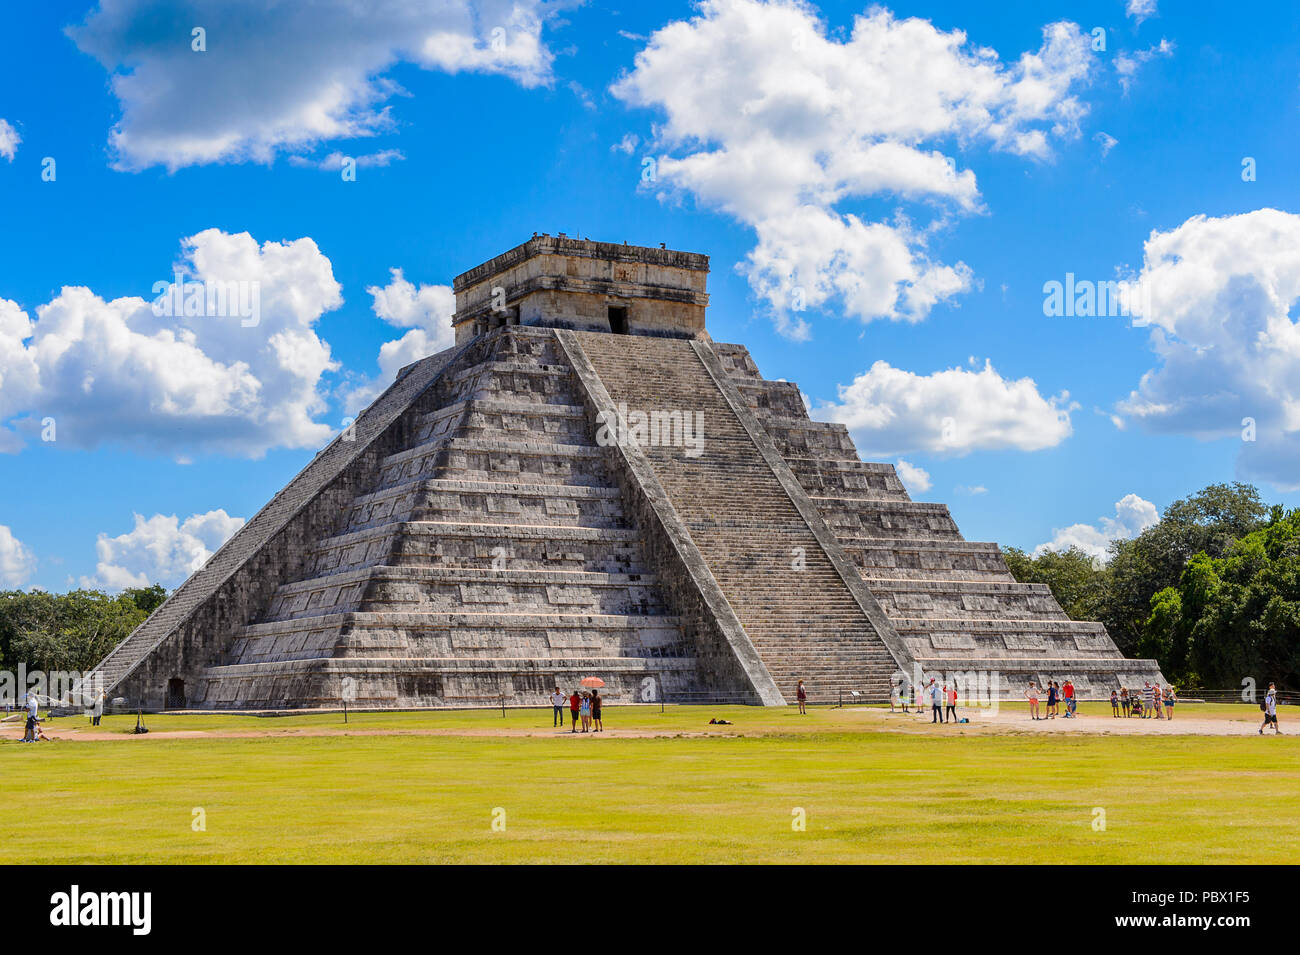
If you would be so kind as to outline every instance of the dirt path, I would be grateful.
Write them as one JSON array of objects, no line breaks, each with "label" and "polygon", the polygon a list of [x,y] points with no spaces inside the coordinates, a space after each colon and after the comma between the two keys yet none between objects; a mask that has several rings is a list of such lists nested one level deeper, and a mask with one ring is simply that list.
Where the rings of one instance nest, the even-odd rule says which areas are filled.
[{"label": "dirt path", "polygon": [[999,707],[995,714],[980,708],[959,708],[959,715],[971,719],[969,724],[933,726],[930,715],[890,713],[886,710],[869,710],[887,725],[905,729],[940,731],[956,729],[986,733],[1024,732],[1070,735],[1087,734],[1141,735],[1155,736],[1200,735],[1229,736],[1258,735],[1262,715],[1256,710],[1243,707],[1241,716],[1195,716],[1195,706],[1188,704],[1178,706],[1173,721],[1162,719],[1115,718],[1109,715],[1082,715],[1069,719],[1062,718],[1031,720],[1025,704],[1014,703]]},{"label": "dirt path", "polygon": [[692,732],[677,730],[647,730],[613,729],[586,734],[548,729],[506,728],[450,728],[370,729],[340,725],[336,727],[318,727],[221,730],[154,730],[141,735],[76,727],[61,728],[50,734],[50,741],[132,741],[202,739],[253,739],[257,738],[408,736],[533,738],[571,738],[575,740],[673,738],[696,738],[738,735],[733,732]]},{"label": "dirt path", "polygon": [[[847,718],[830,724],[819,721],[773,725],[769,720],[757,719],[748,727],[742,716],[731,726],[711,728],[704,719],[699,730],[612,728],[600,733],[578,734],[550,728],[499,727],[453,727],[369,728],[349,725],[297,727],[278,726],[271,720],[265,728],[167,730],[158,728],[144,735],[108,731],[84,725],[57,725],[48,732],[52,740],[113,742],[162,740],[404,736],[487,738],[544,738],[591,742],[599,740],[757,736],[820,732],[890,731],[906,733],[952,733],[992,735],[1027,733],[1068,735],[1229,736],[1257,736],[1260,722],[1253,709],[1242,708],[1241,715],[1195,716],[1195,706],[1185,704],[1173,721],[1151,719],[1115,718],[1105,715],[1082,715],[1072,719],[1030,720],[1025,704],[1002,705],[995,714],[983,708],[959,708],[959,715],[971,720],[965,724],[932,725],[929,714],[904,714],[871,707],[850,707],[838,712]],[[15,725],[13,738],[0,727],[0,739],[14,743],[22,725]]]}]

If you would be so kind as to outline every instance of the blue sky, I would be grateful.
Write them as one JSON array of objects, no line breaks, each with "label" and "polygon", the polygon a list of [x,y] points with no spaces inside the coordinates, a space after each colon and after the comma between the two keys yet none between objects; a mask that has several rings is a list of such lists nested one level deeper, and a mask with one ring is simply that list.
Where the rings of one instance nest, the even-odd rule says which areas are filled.
[{"label": "blue sky", "polygon": [[[446,288],[454,275],[542,230],[711,254],[709,329],[715,340],[745,342],[767,377],[797,380],[819,416],[846,421],[866,458],[898,462],[915,499],[947,502],[967,538],[1022,546],[1099,542],[1137,531],[1170,502],[1216,480],[1254,480],[1269,500],[1300,504],[1300,332],[1292,316],[1300,285],[1300,169],[1296,166],[1300,39],[1289,5],[1259,4],[1237,17],[1207,3],[899,3],[883,8],[728,0],[702,5],[391,2],[382,15],[351,23],[346,4],[322,3],[301,20],[257,2],[111,0],[14,6],[0,38],[0,586],[118,586],[160,578],[171,587],[301,468],[394,366],[444,342]],[[188,253],[262,283],[264,321],[165,328],[140,310]],[[1127,277],[1153,301],[1150,319],[1045,316],[1044,284],[1070,274],[1096,282]],[[338,168],[338,155],[358,159],[354,182]],[[203,27],[205,50],[193,51],[192,27]]]}]

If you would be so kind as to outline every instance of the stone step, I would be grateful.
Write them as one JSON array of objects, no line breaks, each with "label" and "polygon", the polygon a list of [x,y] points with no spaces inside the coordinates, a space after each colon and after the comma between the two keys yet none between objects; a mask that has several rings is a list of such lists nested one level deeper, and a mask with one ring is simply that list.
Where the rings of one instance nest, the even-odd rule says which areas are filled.
[{"label": "stone step", "polygon": [[458,522],[412,521],[395,522],[325,539],[317,545],[307,559],[301,579],[380,565],[466,567],[505,570],[545,569],[619,573],[642,573],[640,533],[632,529]]},{"label": "stone step", "polygon": [[248,663],[355,656],[409,657],[430,654],[497,655],[555,657],[591,654],[655,658],[690,655],[690,647],[682,635],[680,618],[670,615],[469,612],[459,611],[357,611],[325,614],[247,625],[232,646],[229,663]]},{"label": "stone step", "polygon": [[475,523],[524,523],[561,526],[626,527],[620,490],[610,487],[447,479],[414,480],[355,498],[346,513],[343,524],[348,532],[395,521],[431,520],[452,513],[472,514]]},{"label": "stone step", "polygon": [[459,399],[487,398],[499,400],[506,396],[516,400],[558,404],[573,404],[573,385],[570,368],[565,365],[535,364],[528,361],[488,361],[465,368],[454,375],[451,382]]},{"label": "stone step", "polygon": [[511,481],[539,484],[570,484],[607,487],[613,484],[607,470],[605,450],[593,445],[577,445],[498,439],[447,437],[387,456],[380,463],[377,484],[380,489],[421,479],[442,478],[469,480]]},{"label": "stone step", "polygon": [[[592,654],[535,661],[513,657],[465,657],[458,654],[395,658],[381,656],[302,660],[209,668],[202,694],[214,708],[280,707],[287,698],[304,707],[339,706],[346,686],[351,707],[381,707],[442,706],[495,708],[501,705],[545,705],[554,685],[571,692],[586,675],[600,675],[607,684],[600,692],[609,705],[658,700],[660,692],[670,701],[711,702],[719,697],[698,680],[704,662],[690,656],[642,659]],[[722,698],[727,702],[750,702],[754,700],[729,694]]]},{"label": "stone step", "polygon": [[379,566],[281,585],[259,622],[290,619],[301,615],[350,611],[489,610],[515,613],[556,611],[646,615],[665,613],[654,575],[514,570],[500,571],[413,567]]},{"label": "stone step", "polygon": [[786,459],[800,484],[821,508],[848,507],[859,501],[886,501],[911,502],[907,492],[891,465],[870,464],[856,459],[848,460],[812,458],[787,454]]},{"label": "stone step", "polygon": [[470,399],[456,402],[419,417],[415,424],[415,444],[422,444],[454,434],[465,438],[505,437],[514,440],[560,444],[591,444],[593,431],[582,406],[569,404],[546,404],[494,399]]}]

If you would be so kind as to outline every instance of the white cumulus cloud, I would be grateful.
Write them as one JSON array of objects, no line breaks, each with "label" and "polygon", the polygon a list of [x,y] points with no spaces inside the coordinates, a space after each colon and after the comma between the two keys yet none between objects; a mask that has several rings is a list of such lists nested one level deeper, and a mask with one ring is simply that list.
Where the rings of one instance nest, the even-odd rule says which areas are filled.
[{"label": "white cumulus cloud", "polygon": [[923,493],[932,487],[931,475],[923,468],[900,458],[895,464],[895,470],[909,492],[916,493]]},{"label": "white cumulus cloud", "polygon": [[753,227],[759,242],[741,267],[756,292],[769,303],[779,331],[796,339],[810,333],[802,309],[837,306],[864,321],[879,318],[919,320],[937,303],[951,298],[972,285],[968,267],[935,261],[926,250],[928,232],[897,216],[887,222],[869,220],[845,204],[891,198],[969,214],[982,206],[974,173],[956,164],[953,146],[981,142],[995,149],[1040,158],[1050,154],[1049,137],[1073,138],[1086,108],[1074,93],[1093,69],[1089,42],[1075,23],[1048,24],[1040,48],[1004,63],[992,49],[971,45],[962,30],[943,31],[924,19],[899,19],[879,6],[857,16],[846,39],[829,33],[810,5],[795,0],[703,0],[694,19],[670,23],[655,33],[611,91],[630,105],[650,107],[665,117],[655,129],[658,157],[653,185],[663,198],[684,193]]},{"label": "white cumulus cloud", "polygon": [[[540,0],[390,0],[362,4],[349,0],[315,0],[311,3],[268,3],[263,0],[101,0],[84,22],[67,31],[79,48],[105,67],[122,113],[109,138],[118,168],[134,170],[160,165],[171,169],[212,162],[271,161],[278,152],[307,150],[324,141],[369,136],[394,127],[387,101],[404,91],[387,73],[400,62],[450,73],[465,71],[502,74],[528,87],[551,82],[552,55],[540,36],[552,6]],[[203,52],[195,51],[194,29],[203,29]]]},{"label": "white cumulus cloud", "polygon": [[1150,328],[1150,345],[1160,363],[1142,376],[1135,389],[1116,408],[1119,414],[1153,432],[1190,435],[1205,440],[1232,438],[1240,441],[1238,469],[1246,478],[1264,480],[1285,491],[1300,488],[1300,323],[1294,317],[1300,302],[1300,215],[1267,208],[1213,219],[1200,214],[1167,232],[1152,232],[1145,245],[1144,264],[1138,279],[1139,300],[1149,303],[1142,319]]},{"label": "white cumulus cloud", "polygon": [[97,563],[94,575],[81,577],[81,587],[114,590],[145,586],[158,582],[170,588],[176,586],[205,563],[215,551],[243,525],[245,519],[230,516],[221,508],[181,520],[175,515],[156,514],[147,519],[138,513],[134,515],[134,528],[130,531],[112,538],[104,532],[98,535],[96,546]]},{"label": "white cumulus cloud", "polygon": [[1158,0],[1127,0],[1126,7],[1126,15],[1134,19],[1139,24],[1145,20],[1157,15]]},{"label": "white cumulus cloud", "polygon": [[18,146],[21,142],[21,138],[12,125],[4,119],[0,117],[0,155],[11,162],[15,158]]},{"label": "white cumulus cloud", "polygon": [[923,375],[896,368],[881,359],[849,385],[838,386],[838,401],[817,407],[812,414],[816,419],[844,423],[864,456],[887,457],[919,451],[961,455],[978,450],[1004,449],[1037,450],[1057,445],[1072,433],[1070,413],[1075,407],[1067,393],[1044,399],[1032,378],[1004,379],[988,361],[980,370],[954,368]]},{"label": "white cumulus cloud", "polygon": [[0,586],[11,587],[20,587],[30,578],[36,567],[36,559],[29,549],[13,534],[11,528],[5,525],[0,525]]},{"label": "white cumulus cloud", "polygon": [[1073,546],[1083,550],[1099,561],[1104,561],[1108,558],[1107,547],[1112,540],[1133,538],[1159,521],[1159,514],[1154,504],[1131,492],[1115,504],[1115,517],[1102,517],[1097,525],[1079,523],[1063,528],[1054,529],[1054,535],[1051,541],[1038,545],[1033,552],[1036,557],[1049,550],[1065,550]]},{"label": "white cumulus cloud", "polygon": [[394,327],[410,329],[404,336],[381,346],[379,364],[385,380],[391,380],[400,368],[411,362],[451,347],[455,336],[450,320],[456,308],[452,287],[445,285],[415,285],[404,278],[402,269],[391,269],[391,280],[387,286],[367,288],[373,299],[373,309],[376,315]]},{"label": "white cumulus cloud", "polygon": [[[335,369],[328,344],[316,336],[315,325],[322,314],[343,304],[330,262],[310,238],[260,244],[247,233],[231,235],[212,228],[182,241],[182,255],[174,267],[166,267],[151,290],[159,298],[125,297],[107,301],[86,287],[64,287],[53,300],[36,308],[35,322],[18,304],[0,298],[0,449],[14,450],[22,435],[34,432],[52,418],[57,444],[87,449],[111,441],[151,453],[213,452],[257,457],[274,447],[320,447],[332,431],[314,417],[326,407],[318,385],[324,372]],[[195,314],[157,314],[172,292],[176,270],[182,273],[184,304],[194,303]],[[225,302],[207,292],[228,289]]]},{"label": "white cumulus cloud", "polygon": [[388,285],[367,287],[367,292],[372,296],[374,313],[387,324],[408,331],[400,338],[386,342],[381,346],[378,358],[380,373],[378,377],[363,381],[345,392],[343,400],[349,414],[353,414],[365,406],[389,385],[403,366],[453,346],[455,335],[450,321],[456,307],[453,289],[446,285],[416,285],[407,280],[400,268],[392,268]]}]

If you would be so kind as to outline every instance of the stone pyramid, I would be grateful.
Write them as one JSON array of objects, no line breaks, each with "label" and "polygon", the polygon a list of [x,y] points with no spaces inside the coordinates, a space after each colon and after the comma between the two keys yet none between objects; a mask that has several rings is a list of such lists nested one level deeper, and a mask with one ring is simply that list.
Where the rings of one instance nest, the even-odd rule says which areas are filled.
[{"label": "stone pyramid", "polygon": [[456,278],[456,346],[404,368],[394,383],[95,670],[110,693],[142,706],[262,709],[339,706],[376,707],[540,705],[556,684],[568,691],[584,676],[602,677],[611,702],[739,702],[782,706],[804,679],[813,701],[888,698],[891,681],[992,672],[1004,694],[1017,695],[1026,680],[1073,679],[1085,698],[1162,677],[1154,661],[1124,659],[1100,624],[1070,621],[1045,586],[1014,582],[995,544],[965,542],[944,505],[912,502],[890,464],[863,463],[843,425],[812,421],[793,382],[764,380],[744,346],[712,343],[704,328],[708,259],[704,255],[541,235]]}]

